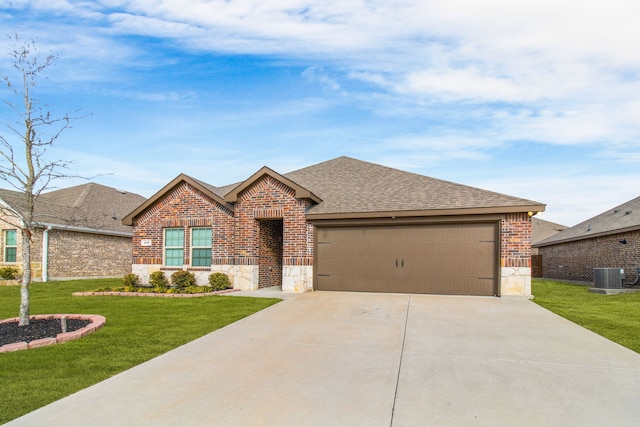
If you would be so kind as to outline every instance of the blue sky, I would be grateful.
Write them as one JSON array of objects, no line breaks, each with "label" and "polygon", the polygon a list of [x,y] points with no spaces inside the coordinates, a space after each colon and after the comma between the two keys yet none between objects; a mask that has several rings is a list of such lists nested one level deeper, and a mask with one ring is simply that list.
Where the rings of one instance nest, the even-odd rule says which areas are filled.
[{"label": "blue sky", "polygon": [[[181,172],[217,186],[241,181],[265,165],[283,173],[344,155],[438,178],[547,203],[543,219],[571,226],[640,195],[640,155],[640,3],[632,0],[582,1],[578,9],[575,0],[510,1],[506,0],[354,0],[326,1],[282,0],[138,1],[0,0],[0,74],[11,74],[8,33],[35,40],[40,53],[59,56],[34,95],[59,115],[80,109],[85,116],[64,132],[52,151],[58,158],[75,161],[70,172],[84,176],[100,175],[94,181],[149,197]],[[0,120],[12,119],[4,105],[0,110]],[[70,181],[56,184],[64,187],[80,182]]]}]

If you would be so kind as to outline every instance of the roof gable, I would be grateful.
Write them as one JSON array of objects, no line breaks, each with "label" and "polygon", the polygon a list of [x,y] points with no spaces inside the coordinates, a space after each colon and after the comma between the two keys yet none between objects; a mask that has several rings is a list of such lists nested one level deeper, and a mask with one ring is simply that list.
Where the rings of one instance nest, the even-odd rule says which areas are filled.
[{"label": "roof gable", "polygon": [[233,212],[233,206],[225,202],[223,195],[217,187],[216,187],[193,178],[185,174],[180,174],[151,197],[128,214],[122,219],[123,224],[128,225],[133,225],[133,219],[161,199],[175,187],[184,182],[194,187],[226,208]]},{"label": "roof gable", "polygon": [[246,180],[242,182],[225,195],[225,201],[233,203],[237,202],[238,196],[240,193],[258,181],[264,176],[267,175],[291,188],[295,191],[295,197],[298,199],[309,199],[319,204],[322,200],[317,196],[306,188],[299,185],[295,182],[285,176],[279,174],[268,167],[264,166],[250,177]]},{"label": "roof gable", "polygon": [[560,232],[534,245],[537,247],[592,238],[636,230],[640,230],[640,197],[638,197],[604,212],[563,231]]}]

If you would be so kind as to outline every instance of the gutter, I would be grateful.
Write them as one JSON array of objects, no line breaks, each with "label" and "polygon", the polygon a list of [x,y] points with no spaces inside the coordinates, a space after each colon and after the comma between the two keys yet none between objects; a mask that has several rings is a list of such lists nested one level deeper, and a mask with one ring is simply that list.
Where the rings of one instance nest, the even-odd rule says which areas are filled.
[{"label": "gutter", "polygon": [[93,228],[76,226],[62,225],[46,223],[39,222],[37,225],[44,227],[49,230],[53,229],[58,230],[79,232],[86,233],[105,235],[123,237],[132,237],[134,233],[130,232],[123,232],[110,230],[98,229]]},{"label": "gutter", "polygon": [[43,235],[42,252],[42,282],[48,282],[48,266],[49,244],[49,233],[53,226],[49,226],[45,228]]}]

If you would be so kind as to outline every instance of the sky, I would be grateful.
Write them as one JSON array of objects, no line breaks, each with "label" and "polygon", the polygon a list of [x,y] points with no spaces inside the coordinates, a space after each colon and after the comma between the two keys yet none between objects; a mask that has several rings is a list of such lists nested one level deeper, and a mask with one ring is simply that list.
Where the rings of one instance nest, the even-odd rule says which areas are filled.
[{"label": "sky", "polygon": [[[242,181],[265,165],[282,174],[343,155],[454,182],[533,200],[548,205],[538,217],[570,227],[640,195],[640,2],[633,0],[392,0],[106,0],[98,1],[44,0],[0,0],[0,74],[14,79],[10,35],[35,42],[38,55],[56,55],[54,65],[46,69],[31,95],[55,118],[69,113],[76,118],[49,150],[48,155],[72,162],[68,174],[92,178],[95,182],[150,197],[182,172],[218,187]],[[11,94],[4,85],[0,87],[0,135],[10,135],[4,125],[14,123],[15,115],[6,104]],[[85,182],[72,179],[54,184],[63,188]]]}]

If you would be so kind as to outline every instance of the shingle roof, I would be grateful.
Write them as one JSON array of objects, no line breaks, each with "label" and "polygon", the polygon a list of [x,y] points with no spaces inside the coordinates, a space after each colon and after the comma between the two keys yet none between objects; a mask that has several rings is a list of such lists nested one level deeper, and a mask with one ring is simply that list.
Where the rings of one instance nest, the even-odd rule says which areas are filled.
[{"label": "shingle roof", "polygon": [[531,218],[532,230],[531,240],[533,244],[540,242],[560,232],[569,228],[569,227],[548,221],[535,217]]},{"label": "shingle roof", "polygon": [[[139,195],[94,183],[89,183],[67,188],[43,193],[38,197],[34,212],[34,220],[39,223],[50,225],[79,227],[97,230],[130,233],[132,228],[122,224],[122,218],[129,212],[144,202],[145,198]],[[0,198],[14,209],[19,211],[24,208],[24,194],[15,191],[0,189]]]},{"label": "shingle roof", "polygon": [[285,174],[286,177],[315,193],[323,200],[308,211],[309,215],[351,213],[393,212],[408,211],[442,211],[464,209],[503,208],[516,208],[520,211],[534,207],[541,210],[545,207],[541,203],[437,179],[380,165],[345,157],[340,157],[335,159]]},{"label": "shingle roof", "polygon": [[[353,218],[374,216],[380,213],[391,213],[409,216],[416,215],[440,215],[542,211],[545,205],[538,202],[453,183],[343,156],[338,158],[280,175],[265,166],[245,181],[220,187],[210,185],[184,174],[180,175],[125,217],[125,224],[132,224],[135,217],[152,205],[168,191],[183,181],[199,186],[213,197],[223,197],[231,202],[235,201],[235,192],[240,191],[265,174],[269,174],[286,178],[295,187],[316,203],[306,212],[309,218],[320,219],[337,215]],[[233,205],[227,206],[233,211]]]},{"label": "shingle roof", "polygon": [[640,229],[640,197],[638,197],[576,225],[552,236],[534,245],[538,247],[579,240],[620,233]]}]

